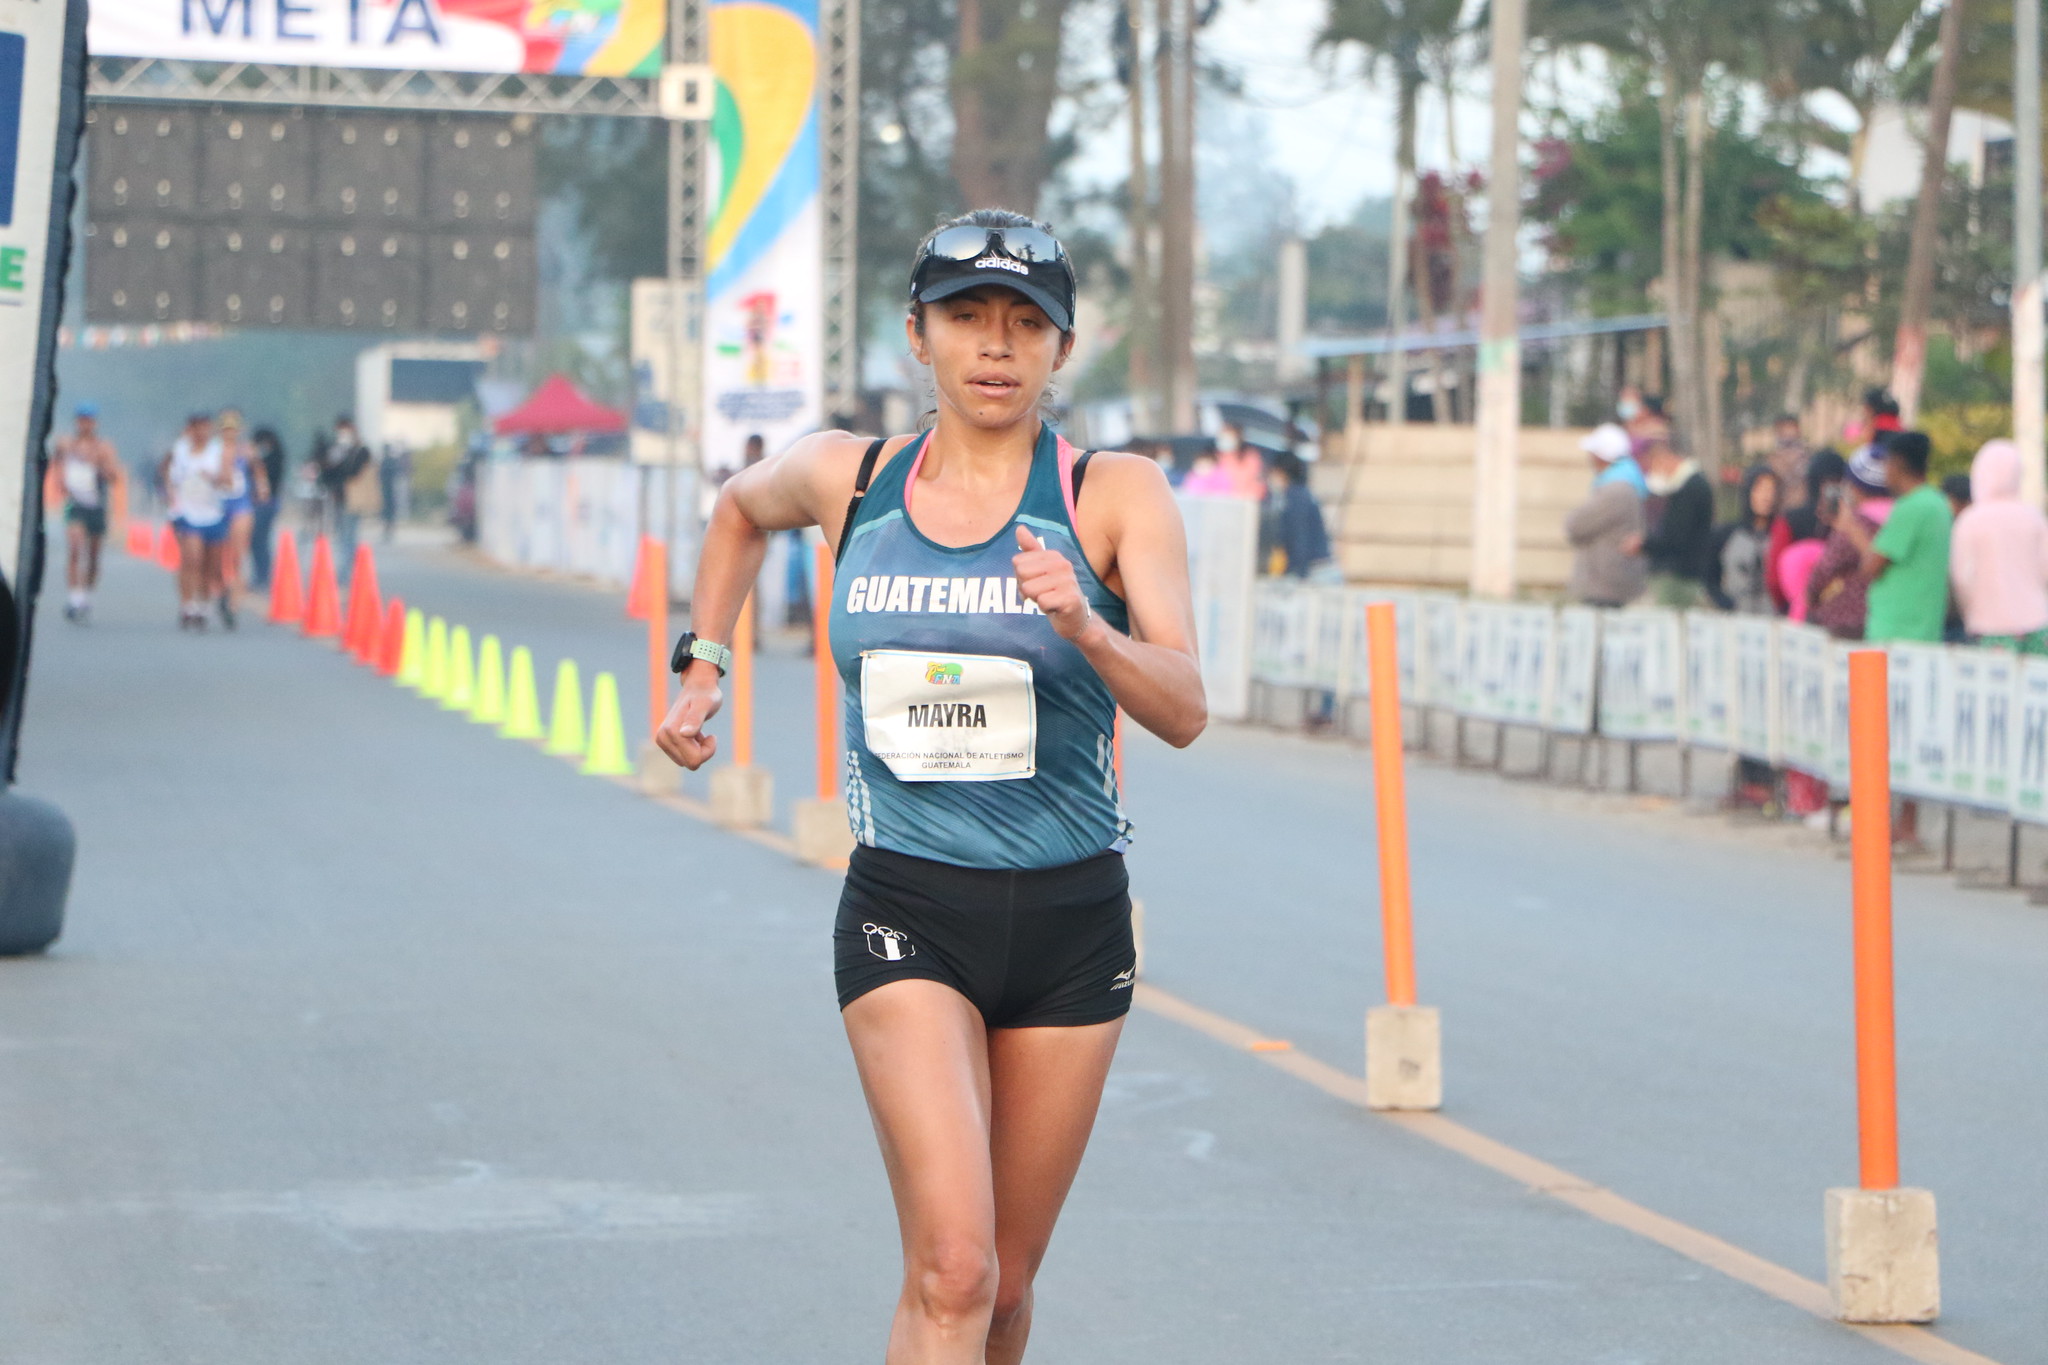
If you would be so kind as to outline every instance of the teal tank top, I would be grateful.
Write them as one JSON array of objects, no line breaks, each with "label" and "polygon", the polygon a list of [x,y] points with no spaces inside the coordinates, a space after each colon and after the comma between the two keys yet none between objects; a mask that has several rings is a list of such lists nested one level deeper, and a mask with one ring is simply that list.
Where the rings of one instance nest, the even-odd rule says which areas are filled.
[{"label": "teal tank top", "polygon": [[[910,520],[905,498],[929,443],[929,432],[895,455],[876,475],[846,528],[831,606],[830,641],[842,683],[847,813],[860,844],[961,866],[1011,870],[1060,866],[1123,847],[1129,837],[1114,773],[1115,702],[1099,676],[1076,647],[1058,636],[1042,613],[1019,595],[1012,565],[1018,523],[1075,564],[1077,578],[1094,611],[1116,630],[1128,631],[1127,606],[1101,583],[1079,547],[1071,511],[1072,447],[1042,426],[1021,504],[997,535],[978,545],[948,548],[925,537]],[[979,707],[948,706],[946,685],[955,666],[902,656],[923,653],[997,657],[1028,663],[1035,704],[1035,766],[1030,775],[999,780],[905,781],[869,749],[861,699],[864,659],[878,650],[909,666],[912,688],[926,668],[933,704],[907,708],[926,724],[986,724]]]}]

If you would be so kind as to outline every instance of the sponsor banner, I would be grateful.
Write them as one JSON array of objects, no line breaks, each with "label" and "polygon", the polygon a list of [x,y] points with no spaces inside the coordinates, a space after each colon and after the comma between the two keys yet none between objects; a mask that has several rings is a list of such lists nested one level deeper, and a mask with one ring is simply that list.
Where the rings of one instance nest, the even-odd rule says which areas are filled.
[{"label": "sponsor banner", "polygon": [[1423,661],[1421,690],[1422,698],[1432,705],[1452,708],[1458,701],[1459,653],[1464,604],[1459,598],[1431,593],[1421,599],[1422,652]]},{"label": "sponsor banner", "polygon": [[2026,656],[2018,659],[2013,718],[2014,734],[2010,756],[2009,800],[2011,813],[2020,820],[2048,824],[2048,658]]},{"label": "sponsor banner", "polygon": [[1659,609],[1613,611],[1603,622],[1599,712],[1599,733],[1617,738],[1640,740],[1672,740],[1679,737],[1683,706],[1683,667],[1682,622],[1678,613]]},{"label": "sponsor banner", "polygon": [[1831,643],[1824,629],[1800,623],[1780,622],[1777,627],[1780,680],[1781,761],[1812,776],[1826,778],[1831,772],[1829,761],[1831,738],[1829,703],[1831,684]]},{"label": "sponsor banner", "polygon": [[94,55],[352,68],[649,77],[659,74],[666,22],[667,0],[93,0],[88,34]]},{"label": "sponsor banner", "polygon": [[1190,580],[1199,661],[1211,716],[1224,720],[1242,720],[1249,714],[1254,642],[1255,572],[1258,506],[1241,498],[1181,496],[1178,500],[1188,539]]},{"label": "sponsor banner", "polygon": [[708,219],[703,341],[704,386],[700,446],[702,465],[715,481],[740,466],[749,436],[761,437],[769,454],[822,427],[823,286],[816,0],[714,0],[709,11],[712,62],[717,82],[710,152],[714,207]]},{"label": "sponsor banner", "polygon": [[1944,731],[1947,751],[1947,798],[1975,806],[1983,800],[1983,729],[1980,651],[1959,647],[1944,651],[1943,664]]},{"label": "sponsor banner", "polygon": [[[688,458],[695,434],[688,394],[702,365],[697,332],[698,310],[695,284],[682,281],[674,290],[665,278],[641,278],[631,282],[629,352],[634,384],[629,431],[629,455],[635,463],[662,464]],[[679,311],[682,328],[675,327]]]},{"label": "sponsor banner", "polygon": [[1772,619],[1764,617],[1733,617],[1726,620],[1731,648],[1735,694],[1732,718],[1732,746],[1744,757],[1774,763],[1778,755],[1778,696],[1776,638]]},{"label": "sponsor banner", "polygon": [[1981,806],[2000,810],[2009,809],[2012,803],[2012,757],[2014,745],[2015,705],[2019,669],[2017,655],[1997,650],[1961,650],[1957,653],[1971,655],[1978,673],[1978,711],[1980,735]]},{"label": "sponsor banner", "polygon": [[1548,725],[1555,731],[1579,735],[1591,733],[1594,723],[1600,653],[1601,611],[1588,607],[1565,607],[1558,612],[1553,683],[1548,709]]},{"label": "sponsor banner", "polygon": [[1687,614],[1685,627],[1687,708],[1684,731],[1689,742],[1715,748],[1731,748],[1735,734],[1734,713],[1734,660],[1731,618],[1717,614],[1697,612]]},{"label": "sponsor banner", "polygon": [[672,582],[686,585],[694,574],[697,553],[696,472],[688,467],[649,470],[616,460],[515,459],[488,462],[481,467],[478,488],[478,539],[485,556],[504,564],[572,575],[629,587],[642,526],[658,536],[674,530],[668,546]]}]

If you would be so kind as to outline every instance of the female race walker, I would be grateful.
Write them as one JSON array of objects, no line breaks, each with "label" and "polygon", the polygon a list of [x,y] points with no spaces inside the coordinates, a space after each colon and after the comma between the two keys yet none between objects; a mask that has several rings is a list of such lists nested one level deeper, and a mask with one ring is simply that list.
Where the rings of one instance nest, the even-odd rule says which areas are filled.
[{"label": "female race walker", "polygon": [[1041,398],[1073,346],[1074,272],[1049,228],[1013,213],[983,210],[946,224],[920,245],[911,276],[907,342],[936,385],[936,425],[921,435],[872,442],[841,432],[818,433],[726,482],[706,531],[695,589],[693,631],[678,644],[683,686],[657,737],[673,760],[695,770],[716,750],[703,726],[718,709],[725,647],[772,532],[817,524],[838,556],[829,641],[845,687],[846,801],[856,840],[833,935],[839,1000],[897,1204],[906,1271],[886,1357],[890,1365],[1013,1365],[1022,1358],[1031,1320],[1031,1285],[1085,1147],[1131,993],[1134,964],[1122,813],[1112,765],[1115,708],[1177,747],[1191,743],[1207,722],[1195,651],[1183,529],[1166,480],[1153,461],[1122,453],[1078,458],[1039,418]]}]

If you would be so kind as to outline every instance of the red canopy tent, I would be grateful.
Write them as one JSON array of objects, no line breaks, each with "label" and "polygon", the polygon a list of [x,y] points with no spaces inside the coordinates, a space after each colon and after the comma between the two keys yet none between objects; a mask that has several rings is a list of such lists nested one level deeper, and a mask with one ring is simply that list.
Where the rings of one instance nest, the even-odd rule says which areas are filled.
[{"label": "red canopy tent", "polygon": [[553,373],[524,402],[495,420],[492,427],[498,435],[553,435],[575,433],[616,433],[626,431],[627,419],[624,414],[595,402],[562,375]]}]

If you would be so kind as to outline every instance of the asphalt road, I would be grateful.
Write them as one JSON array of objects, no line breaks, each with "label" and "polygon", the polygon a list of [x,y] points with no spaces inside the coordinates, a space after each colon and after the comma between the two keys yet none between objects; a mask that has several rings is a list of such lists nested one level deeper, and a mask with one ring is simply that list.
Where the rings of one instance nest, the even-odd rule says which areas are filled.
[{"label": "asphalt road", "polygon": [[[33,1364],[841,1362],[879,1359],[897,1270],[893,1217],[833,1005],[828,932],[838,877],[703,825],[425,703],[287,631],[179,636],[165,576],[118,559],[90,629],[44,612],[20,780],[73,815],[82,847],[66,936],[49,956],[0,966],[0,1358]],[[1411,773],[1422,995],[1446,1016],[1449,1113],[1463,1123],[1815,1279],[1821,1277],[1821,1192],[1854,1179],[1846,865],[1820,850],[1700,820],[1416,763]],[[1128,1028],[1096,1138],[1042,1279],[1036,1360],[1074,1365],[1328,1360],[1583,1365],[1883,1362],[1900,1356],[1424,1142],[1193,1031],[1141,1011]],[[1360,749],[1219,726],[1186,753],[1134,738],[1127,766],[1152,981],[1353,1072],[1378,979],[1368,768]],[[1923,877],[1899,885],[1899,960],[1905,1175],[1941,1199],[1946,1337],[2009,1365],[2048,1360],[2040,1146],[2048,1066],[2040,1019],[2048,911]],[[619,671],[630,726],[645,710],[641,638],[612,593],[491,572],[444,552],[404,552],[381,565],[387,591],[537,652],[545,692],[557,656]],[[760,748],[788,799],[811,772],[807,662],[764,660]]]}]

